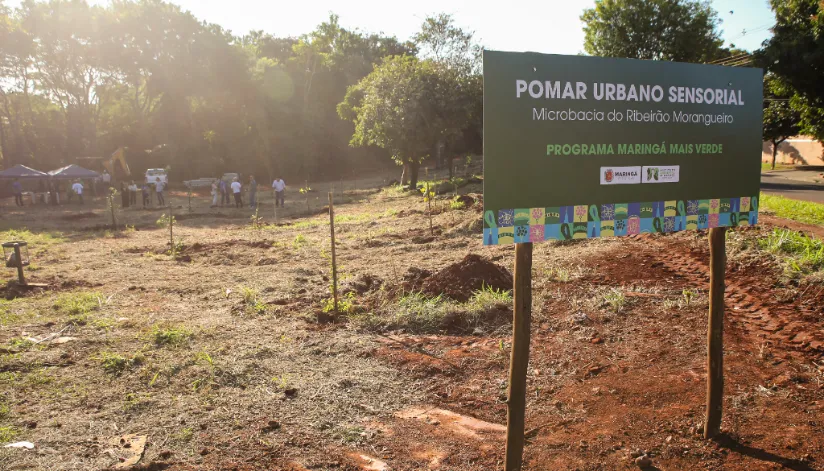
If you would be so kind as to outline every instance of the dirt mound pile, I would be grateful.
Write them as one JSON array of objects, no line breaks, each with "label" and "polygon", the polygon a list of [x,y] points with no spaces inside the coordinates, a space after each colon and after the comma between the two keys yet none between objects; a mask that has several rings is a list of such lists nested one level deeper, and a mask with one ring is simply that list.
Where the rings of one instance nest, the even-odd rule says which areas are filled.
[{"label": "dirt mound pile", "polygon": [[468,301],[474,292],[486,287],[498,290],[511,290],[513,285],[513,278],[509,271],[485,258],[475,254],[469,254],[460,262],[450,265],[426,279],[422,286],[422,291],[431,295],[443,295],[461,302]]}]

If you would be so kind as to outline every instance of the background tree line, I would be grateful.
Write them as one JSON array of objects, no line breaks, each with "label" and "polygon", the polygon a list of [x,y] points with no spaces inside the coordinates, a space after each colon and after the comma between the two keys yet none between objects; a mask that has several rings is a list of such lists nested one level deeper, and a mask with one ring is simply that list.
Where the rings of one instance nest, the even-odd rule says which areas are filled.
[{"label": "background tree line", "polygon": [[598,56],[666,60],[737,66],[757,66],[764,69],[764,139],[772,143],[774,168],[777,148],[786,138],[800,134],[806,134],[824,142],[824,25],[824,3],[819,0],[769,0],[776,17],[772,38],[763,43],[760,49],[751,53],[731,47],[722,47],[719,16],[707,0],[596,0],[594,7],[585,11],[581,17],[584,24],[586,53]]},{"label": "background tree line", "polygon": [[[272,178],[276,174],[295,179],[334,178],[389,164],[394,150],[371,146],[359,148],[350,145],[355,125],[338,117],[337,106],[347,95],[347,90],[392,57],[437,62],[444,74],[463,66],[465,86],[474,86],[475,99],[481,97],[478,57],[463,53],[481,50],[472,41],[472,35],[457,28],[448,14],[426,19],[419,34],[410,41],[343,28],[334,14],[311,32],[297,38],[283,38],[258,30],[239,37],[214,24],[204,23],[176,5],[159,0],[114,0],[106,6],[91,6],[84,0],[25,0],[18,9],[11,10],[0,1],[0,154],[4,168],[19,163],[47,171],[89,156],[105,157],[121,146],[128,146],[130,163],[138,173],[148,167],[171,167],[173,179],[179,180],[236,171]],[[460,113],[452,109],[451,126],[462,139],[449,136],[439,148],[428,149],[426,154],[446,156],[456,152],[480,152],[481,113]]]}]

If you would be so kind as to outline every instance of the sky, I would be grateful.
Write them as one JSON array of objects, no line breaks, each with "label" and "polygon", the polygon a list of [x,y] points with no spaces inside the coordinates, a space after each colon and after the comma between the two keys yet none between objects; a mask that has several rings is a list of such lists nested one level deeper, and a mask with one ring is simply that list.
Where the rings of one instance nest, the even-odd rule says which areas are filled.
[{"label": "sky", "polygon": [[[339,15],[341,26],[371,33],[383,33],[395,36],[402,40],[408,39],[417,31],[426,16],[443,12],[452,14],[458,26],[475,33],[476,37],[485,48],[508,51],[531,51],[560,54],[577,54],[583,51],[583,34],[579,17],[584,9],[592,6],[595,0],[538,0],[514,2],[466,0],[417,0],[409,2],[388,2],[384,0],[305,0],[294,2],[279,0],[172,0],[202,20],[218,24],[240,36],[251,30],[262,30],[276,36],[299,36],[312,30],[333,12]],[[767,0],[712,0],[711,4],[717,10],[722,21],[723,36],[726,46],[733,44],[740,48],[752,51],[771,35],[768,29],[775,22]],[[19,5],[19,0],[6,1],[11,6]],[[107,0],[91,0],[90,3],[105,4]]]}]

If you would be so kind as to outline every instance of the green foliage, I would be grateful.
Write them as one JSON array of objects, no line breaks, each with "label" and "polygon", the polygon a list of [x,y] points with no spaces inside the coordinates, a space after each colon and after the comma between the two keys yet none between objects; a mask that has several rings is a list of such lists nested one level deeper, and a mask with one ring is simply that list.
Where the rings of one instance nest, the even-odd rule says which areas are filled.
[{"label": "green foliage", "polygon": [[123,356],[112,352],[102,351],[96,356],[96,360],[99,361],[104,370],[107,373],[113,376],[118,376],[132,366],[140,364],[143,360],[143,356],[139,354],[133,357],[129,358]]},{"label": "green foliage", "polygon": [[604,301],[616,314],[622,311],[626,303],[626,298],[623,292],[616,288],[612,288],[606,292],[603,296]]},{"label": "green foliage", "polygon": [[824,60],[824,4],[819,0],[771,0],[770,3],[775,14],[776,22],[772,29],[773,35],[756,54],[757,63],[779,78],[786,86],[788,93],[792,95],[790,105],[800,113],[802,120],[801,125],[803,132],[812,134],[819,139],[824,139],[824,68],[820,67]]},{"label": "green foliage", "polygon": [[187,343],[193,337],[193,333],[187,328],[183,326],[164,326],[155,325],[151,332],[151,337],[154,343],[159,346],[180,346]]},{"label": "green foliage", "polygon": [[19,433],[18,429],[12,426],[0,426],[0,443],[5,444],[13,441],[15,437],[17,437]]},{"label": "green foliage", "polygon": [[301,248],[308,243],[308,241],[304,234],[297,234],[292,243],[293,249],[297,250]]},{"label": "green foliage", "polygon": [[801,120],[801,115],[791,104],[789,100],[793,92],[775,76],[769,74],[764,76],[764,89],[765,97],[763,115],[763,139],[772,143],[773,158],[770,168],[775,169],[777,148],[784,141],[788,138],[797,135],[801,129],[799,124]]},{"label": "green foliage", "polygon": [[461,210],[465,209],[465,204],[463,201],[459,201],[456,199],[454,199],[450,201],[450,209],[455,210]]},{"label": "green foliage", "polygon": [[61,313],[69,316],[69,322],[78,325],[85,325],[88,321],[88,317],[91,312],[100,309],[102,301],[100,293],[94,292],[78,292],[74,293],[66,293],[59,295],[52,307]]},{"label": "green foliage", "polygon": [[819,239],[805,235],[796,231],[781,229],[774,229],[767,237],[761,238],[758,241],[760,247],[773,253],[790,256],[786,261],[789,271],[800,273],[808,273],[824,269],[824,243]]},{"label": "green foliage", "polygon": [[602,0],[596,2],[594,7],[585,10],[581,17],[584,27],[585,39],[584,48],[587,53],[594,56],[630,58],[702,63],[716,59],[721,53],[720,21],[717,14],[708,2],[697,0]]},{"label": "green foliage", "polygon": [[760,199],[761,204],[760,209],[774,213],[777,217],[794,220],[805,223],[811,224],[824,225],[824,204],[797,200],[792,199],[781,196],[770,195],[762,193]]},{"label": "green foliage", "polygon": [[245,286],[241,288],[241,294],[248,313],[260,315],[266,312],[266,304],[259,299],[259,294],[256,289]]},{"label": "green foliage", "polygon": [[[338,314],[348,315],[354,313],[356,309],[356,302],[355,295],[353,292],[349,292],[342,296],[339,296],[338,303]],[[333,297],[323,299],[322,311],[325,313],[334,312],[335,305]]]}]

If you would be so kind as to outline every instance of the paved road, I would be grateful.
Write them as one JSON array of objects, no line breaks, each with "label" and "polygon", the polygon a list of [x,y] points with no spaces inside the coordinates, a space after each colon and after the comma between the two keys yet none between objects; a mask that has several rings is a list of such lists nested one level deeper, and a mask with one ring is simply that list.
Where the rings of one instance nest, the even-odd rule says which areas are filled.
[{"label": "paved road", "polygon": [[761,182],[761,188],[763,192],[770,194],[776,194],[794,199],[824,203],[824,184],[818,184],[810,182],[786,178],[780,174],[781,172],[773,173],[762,173]]}]

